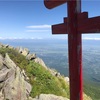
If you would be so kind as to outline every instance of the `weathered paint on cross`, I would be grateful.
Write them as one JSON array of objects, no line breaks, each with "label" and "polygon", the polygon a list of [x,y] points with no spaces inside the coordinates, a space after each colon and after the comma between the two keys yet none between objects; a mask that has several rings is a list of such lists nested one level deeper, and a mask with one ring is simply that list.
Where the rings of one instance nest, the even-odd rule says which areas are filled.
[{"label": "weathered paint on cross", "polygon": [[[70,84],[70,100],[83,100],[83,96],[82,91],[83,93],[82,85],[83,81],[82,83],[82,51],[81,46],[82,48],[81,41],[81,35],[78,31],[78,14],[80,14],[81,10],[81,4],[79,0],[78,1],[74,0],[76,1],[72,1],[68,2],[70,1],[66,2],[68,3],[68,20],[66,20],[66,18],[64,19],[65,23],[64,22],[65,27],[63,27],[61,25],[62,30],[61,31],[59,30],[57,31],[61,33],[62,31],[63,33],[63,30],[67,33],[68,33],[68,39],[69,55],[69,68]],[[52,1],[51,1],[52,5],[53,5],[52,7],[49,7],[51,6],[50,2],[50,0],[49,1],[50,6],[49,4],[48,6],[47,6],[48,2],[47,0],[47,5],[45,1],[46,7],[53,8],[55,6],[56,8],[55,4],[53,4],[54,2],[52,4]],[[56,32],[55,28],[52,27],[53,30],[54,28],[55,34]],[[88,17],[86,16],[85,16],[86,18]],[[64,29],[62,28],[66,28]]]},{"label": "weathered paint on cross", "polygon": [[70,100],[83,100],[83,86],[82,71],[82,42],[81,35],[78,31],[78,15],[81,11],[81,4],[80,0],[75,1],[77,0],[68,2],[68,25],[67,23],[68,29],[68,43],[69,59],[69,69],[70,85]]},{"label": "weathered paint on cross", "polygon": [[[96,17],[88,18],[88,13],[86,12],[82,12],[84,13],[79,13],[78,16],[78,32],[80,33],[87,34],[87,33],[89,34],[94,33],[92,34],[97,33],[95,34],[99,33],[100,33],[100,16]],[[68,18],[66,18],[68,17],[64,18],[64,23],[59,24],[55,25],[52,25],[52,34],[67,34],[68,33],[69,34],[67,29],[66,31],[66,26],[68,22]]]},{"label": "weathered paint on cross", "polygon": [[60,5],[67,2],[68,6],[67,5],[68,9],[68,18],[64,18],[64,23],[55,25],[52,25],[52,33],[55,34],[68,34],[68,43],[69,59],[69,68],[70,84],[70,100],[83,100],[83,87],[82,70],[82,39],[81,34],[84,33],[84,34],[87,33],[100,33],[100,16],[92,18],[88,18],[88,13],[86,12],[81,13],[81,0],[44,0],[44,2],[45,6],[49,9],[51,9]]}]

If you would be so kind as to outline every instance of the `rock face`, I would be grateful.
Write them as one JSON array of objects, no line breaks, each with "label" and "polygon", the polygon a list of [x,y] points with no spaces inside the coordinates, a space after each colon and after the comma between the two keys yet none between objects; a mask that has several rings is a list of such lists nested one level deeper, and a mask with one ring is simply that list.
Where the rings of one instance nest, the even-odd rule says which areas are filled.
[{"label": "rock face", "polygon": [[[31,98],[29,95],[31,91],[32,88],[30,84],[27,82],[29,79],[25,73],[25,71],[20,69],[10,58],[8,54],[6,53],[5,57],[2,57],[2,55],[0,55],[0,100],[67,100],[69,99],[59,96],[58,96],[51,94],[41,94],[35,98]],[[27,56],[29,57],[28,59],[33,60],[37,63],[41,64],[44,67],[48,70],[46,65],[45,64],[42,59],[36,57],[36,55],[33,55],[29,54],[26,56],[25,54],[24,57],[25,55],[27,59]],[[19,50],[21,50],[20,48]],[[22,53],[21,51],[20,53]]]},{"label": "rock face", "polygon": [[31,100],[69,100],[69,99],[59,96],[58,96],[51,94],[41,94],[41,95]]},{"label": "rock face", "polygon": [[26,56],[29,54],[29,50],[26,48],[18,47],[14,49],[16,50],[23,55]]},{"label": "rock face", "polygon": [[[2,57],[2,55],[0,55],[0,100],[67,100],[69,99],[59,96],[58,96],[51,94],[41,94],[35,98],[31,98],[29,95],[31,91],[32,87],[31,86],[27,81],[29,81],[29,79],[25,73],[25,71],[20,69],[10,58],[8,54],[7,53],[5,57]],[[25,48],[24,49],[20,47],[16,48],[14,48],[8,45],[4,45],[0,44],[0,47],[6,48],[10,48],[16,50],[20,53],[26,57],[26,59],[33,61],[36,61],[34,62],[38,63],[43,66],[43,67],[51,72],[51,74],[55,76],[59,76],[60,74],[54,71],[51,71],[51,69],[50,69],[45,65],[44,61],[40,58],[36,57],[36,54],[33,54],[29,53],[29,50]]]},{"label": "rock face", "polygon": [[25,47],[22,51],[22,53],[25,57],[26,56],[29,54],[29,50],[26,48]]},{"label": "rock face", "polygon": [[47,69],[47,67],[44,62],[41,58],[38,57],[34,59],[35,62],[40,64],[41,65],[45,68]]},{"label": "rock face", "polygon": [[7,53],[4,59],[0,54],[0,100],[27,100],[29,98],[29,94],[31,90],[31,86],[26,80],[25,82],[26,77],[23,72],[23,70],[22,72],[18,66],[16,66],[16,65],[10,58],[8,54]]},{"label": "rock face", "polygon": [[[59,96],[58,96],[51,94],[41,94],[35,98],[31,98],[29,95],[31,91],[32,87],[31,86],[27,81],[29,81],[29,79],[25,73],[25,71],[20,69],[10,58],[8,54],[7,53],[5,57],[2,57],[2,55],[0,55],[0,100],[69,100],[69,99]],[[36,58],[36,54],[30,54],[28,49],[24,48],[26,49],[20,48],[15,48],[11,46],[7,45],[4,45],[0,43],[0,48],[2,47],[4,48],[8,48],[16,50],[24,56],[29,60],[34,61],[37,63],[38,63],[43,66],[46,70],[50,70],[49,71],[53,76],[57,77],[61,77],[60,73],[47,67],[42,59],[38,58],[37,56]],[[88,96],[84,94],[85,99],[83,100],[92,100],[92,99],[88,97]],[[69,83],[69,79],[70,78],[66,77],[64,78],[65,82]]]},{"label": "rock face", "polygon": [[30,60],[34,60],[36,58],[36,54],[31,54],[29,53],[26,57],[26,59]]}]

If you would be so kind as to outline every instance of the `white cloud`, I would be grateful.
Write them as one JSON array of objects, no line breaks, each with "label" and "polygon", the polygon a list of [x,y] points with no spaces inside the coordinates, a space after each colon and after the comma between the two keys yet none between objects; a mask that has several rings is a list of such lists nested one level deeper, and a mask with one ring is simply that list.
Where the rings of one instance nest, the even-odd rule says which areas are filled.
[{"label": "white cloud", "polygon": [[36,29],[39,28],[37,29],[46,28],[44,29],[48,28],[51,28],[51,25],[31,25],[33,26],[28,26],[25,28],[31,28]]},{"label": "white cloud", "polygon": [[0,39],[3,39],[1,36]]},{"label": "white cloud", "polygon": [[51,28],[51,25],[45,25],[47,24],[43,25],[38,25],[26,26],[27,29],[26,32],[36,32],[40,33],[45,32],[50,32]]},{"label": "white cloud", "polygon": [[26,32],[49,32],[51,30],[26,30]]},{"label": "white cloud", "polygon": [[17,39],[21,40],[26,39],[24,40],[30,39],[34,40],[35,39],[44,39],[41,37],[37,37],[39,38],[33,37],[28,38],[20,37],[7,37],[3,38],[5,37],[0,37],[0,40],[17,40]]},{"label": "white cloud", "polygon": [[100,38],[94,38],[84,37],[83,40],[100,40]]}]

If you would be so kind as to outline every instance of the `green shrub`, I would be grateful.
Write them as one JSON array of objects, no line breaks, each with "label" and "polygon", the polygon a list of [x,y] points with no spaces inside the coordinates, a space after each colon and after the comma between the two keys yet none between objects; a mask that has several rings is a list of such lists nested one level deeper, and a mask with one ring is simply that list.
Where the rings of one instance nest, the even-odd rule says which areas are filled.
[{"label": "green shrub", "polygon": [[84,92],[94,100],[99,100],[100,98],[100,88],[97,86],[93,84],[89,85],[91,84],[85,83],[84,86]]}]

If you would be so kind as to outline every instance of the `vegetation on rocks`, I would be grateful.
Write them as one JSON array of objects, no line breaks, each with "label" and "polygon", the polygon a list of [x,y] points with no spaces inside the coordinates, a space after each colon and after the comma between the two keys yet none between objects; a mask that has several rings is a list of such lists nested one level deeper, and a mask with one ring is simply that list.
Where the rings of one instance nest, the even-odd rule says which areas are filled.
[{"label": "vegetation on rocks", "polygon": [[34,62],[35,61],[30,61],[26,59],[26,57],[16,51],[17,50],[6,48],[0,48],[0,55],[1,53],[4,57],[7,52],[10,57],[16,64],[18,66],[22,69],[24,69],[26,73],[29,78],[29,81],[33,87],[32,88],[31,95],[30,93],[31,97],[34,97],[41,94],[41,93],[48,94],[54,94],[60,96],[61,96],[69,98],[69,87],[63,79],[62,77],[57,78],[57,77],[54,76],[47,70],[39,64]]},{"label": "vegetation on rocks", "polygon": [[[16,50],[17,49],[11,48],[7,48],[1,47],[0,50],[0,55],[1,53],[3,57],[7,56],[4,54],[8,54],[10,56],[11,60],[15,61],[14,62],[20,69],[25,71],[25,73],[29,78],[29,80],[26,80],[31,84],[32,88],[30,95],[30,96],[34,98],[35,97],[40,95],[41,94],[53,94],[55,95],[69,98],[69,83],[65,83],[67,82],[65,81],[63,76],[61,76],[57,77],[52,75],[50,71],[51,70],[48,70],[40,64],[35,62],[35,60],[34,59],[30,60],[26,59],[26,56],[23,55]],[[84,100],[93,100],[88,97],[88,96],[84,94]]]},{"label": "vegetation on rocks", "polygon": [[99,86],[94,85],[96,86],[93,85],[95,84],[91,85],[87,82],[88,83],[84,84],[84,90],[87,95],[88,93],[88,97],[89,96],[94,100],[99,100],[100,98],[100,90]]}]

